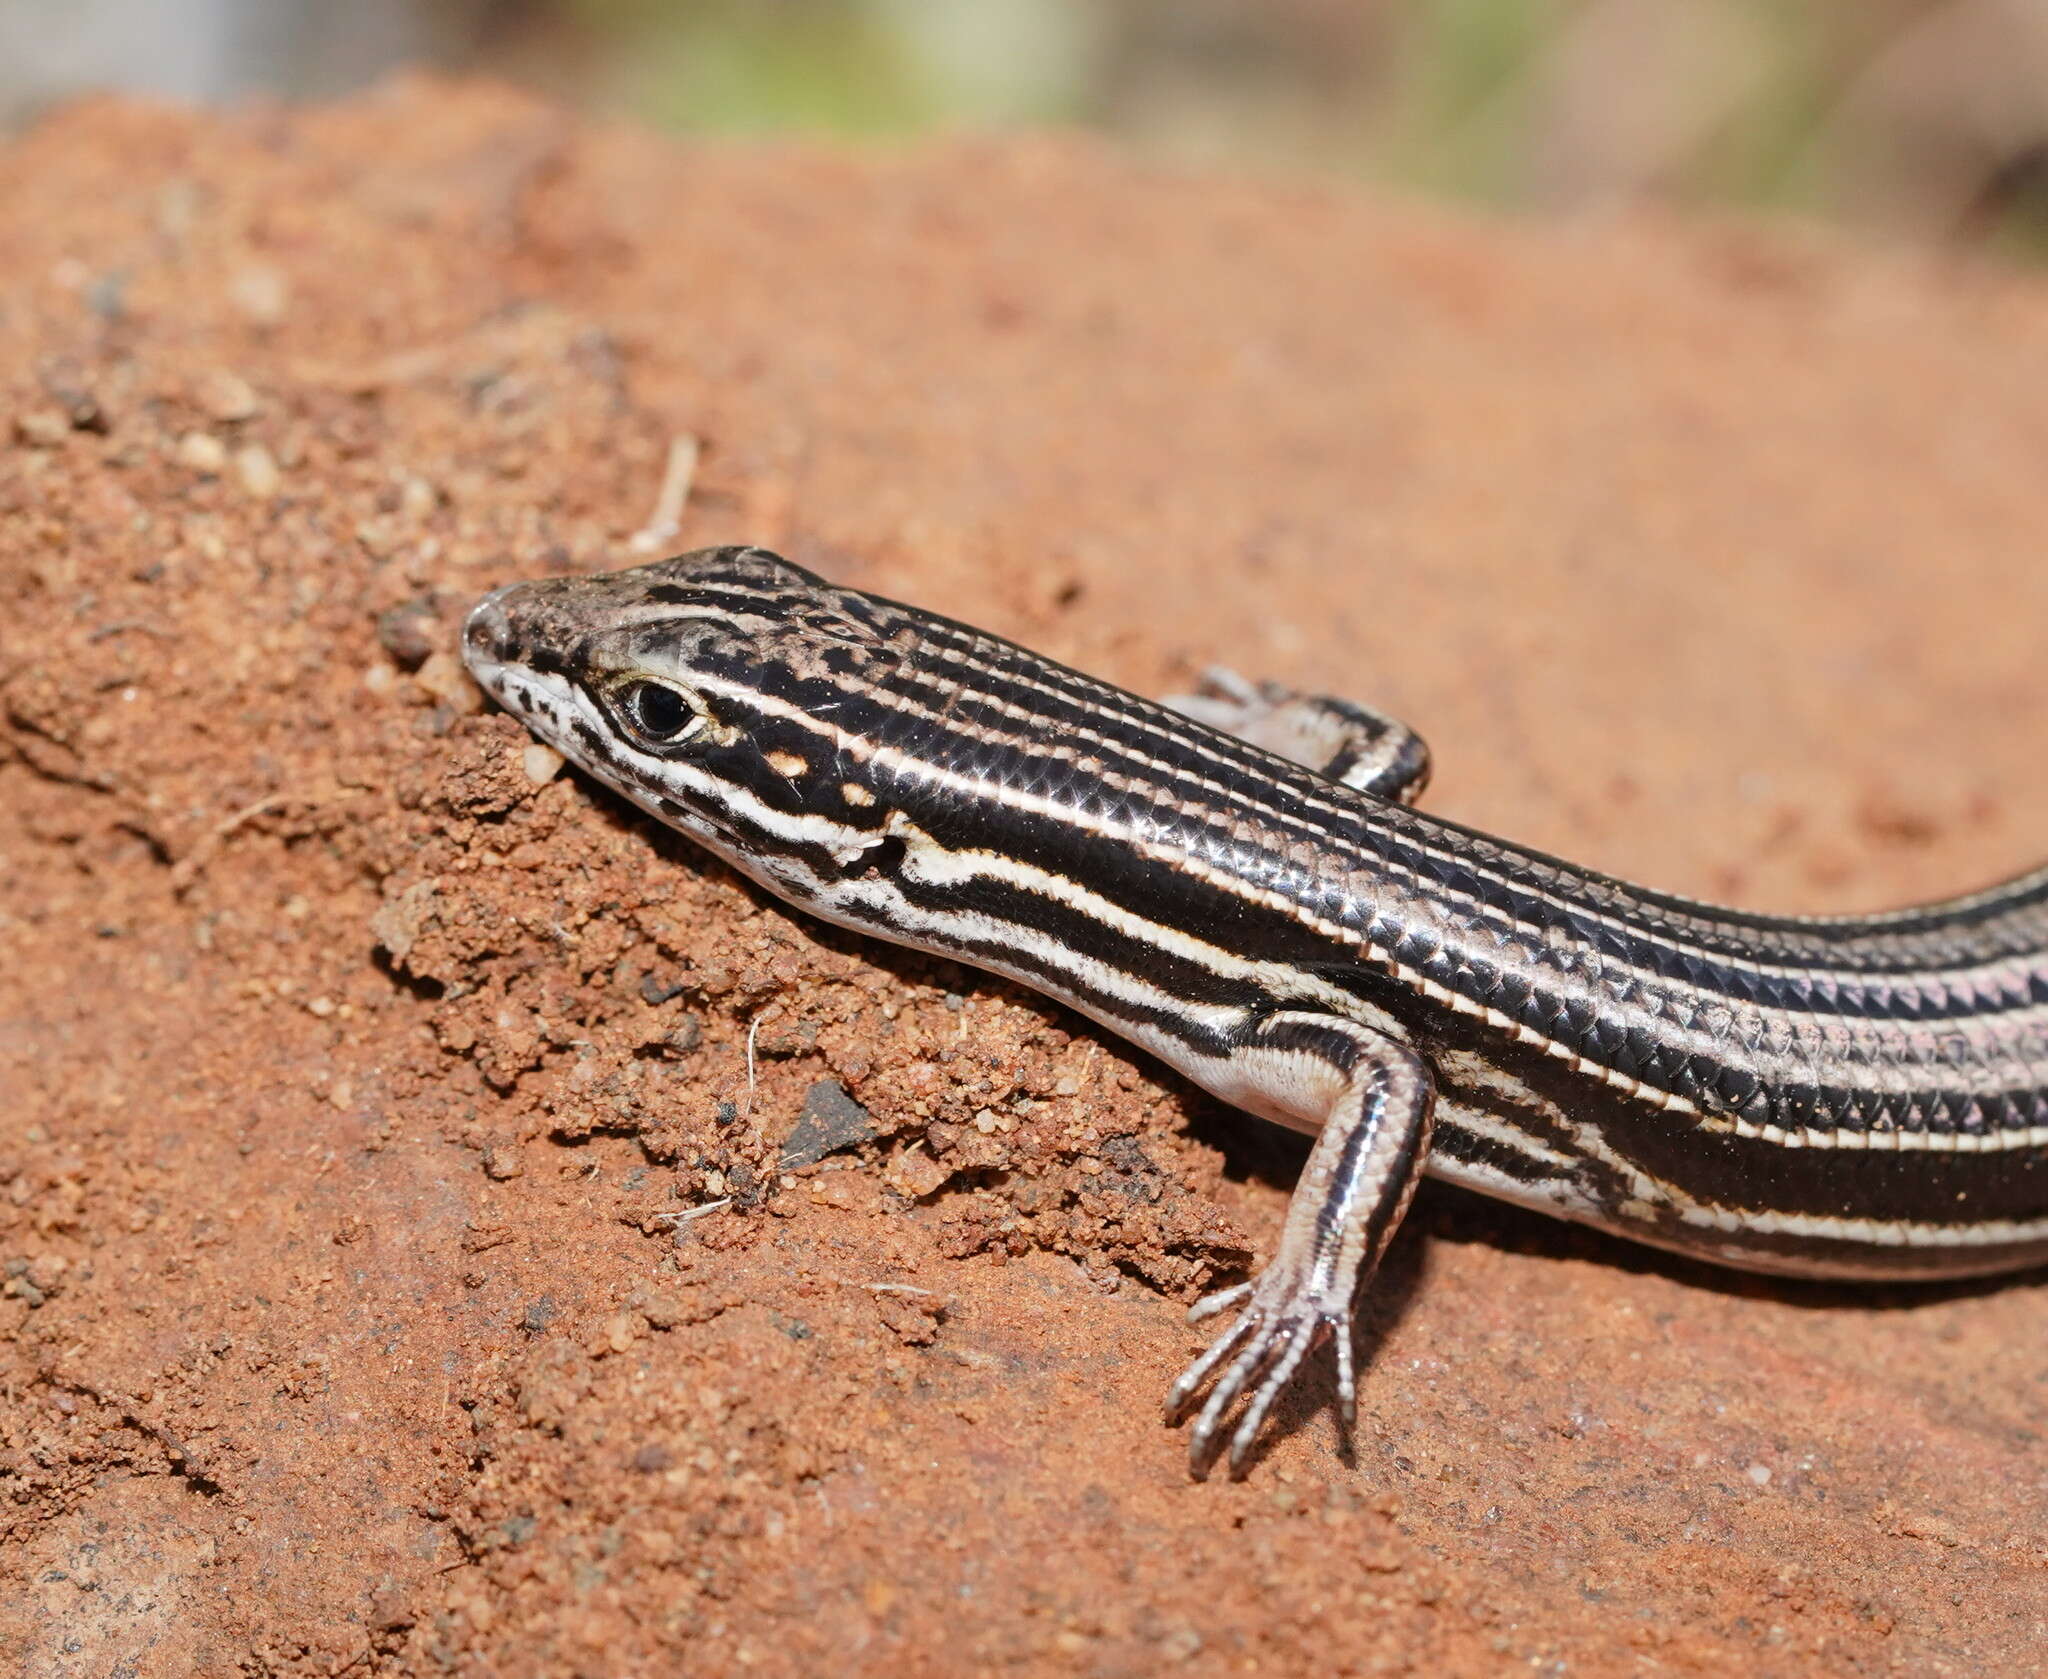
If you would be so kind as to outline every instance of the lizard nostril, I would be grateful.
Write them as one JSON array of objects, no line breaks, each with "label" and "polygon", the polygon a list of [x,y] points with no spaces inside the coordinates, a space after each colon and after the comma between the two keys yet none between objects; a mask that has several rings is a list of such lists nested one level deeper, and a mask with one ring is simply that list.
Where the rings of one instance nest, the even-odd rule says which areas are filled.
[{"label": "lizard nostril", "polygon": [[482,657],[499,663],[512,662],[517,644],[510,619],[501,602],[502,590],[486,597],[473,608],[464,624],[463,637],[465,652],[473,657]]}]

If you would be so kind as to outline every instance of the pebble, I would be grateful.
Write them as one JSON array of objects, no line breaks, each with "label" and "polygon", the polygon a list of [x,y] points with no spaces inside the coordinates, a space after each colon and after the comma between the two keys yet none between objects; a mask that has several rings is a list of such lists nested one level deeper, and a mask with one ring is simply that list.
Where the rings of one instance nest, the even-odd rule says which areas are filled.
[{"label": "pebble", "polygon": [[226,466],[228,457],[226,447],[219,438],[204,432],[187,432],[178,443],[176,457],[179,464],[200,473],[218,476]]},{"label": "pebble", "polygon": [[432,484],[419,476],[410,476],[405,479],[400,492],[400,511],[405,517],[416,522],[429,517],[439,506],[439,494]]},{"label": "pebble", "polygon": [[[836,1080],[821,1080],[809,1087],[795,1123],[783,1146],[780,1164],[785,1169],[814,1163],[831,1153],[870,1140],[878,1134],[869,1111]],[[927,1156],[926,1165],[935,1166]],[[947,1175],[941,1171],[939,1182]]]},{"label": "pebble", "polygon": [[275,325],[283,318],[289,303],[289,285],[283,273],[272,265],[257,263],[242,268],[231,279],[227,290],[230,300],[249,319],[259,325]]},{"label": "pebble", "polygon": [[436,652],[427,658],[416,673],[415,680],[430,695],[449,706],[452,711],[464,715],[477,713],[483,709],[484,699],[459,658],[448,652]]},{"label": "pebble", "polygon": [[551,781],[560,770],[565,760],[559,751],[538,742],[528,743],[522,753],[522,766],[529,780],[537,785]]},{"label": "pebble", "polygon": [[897,1190],[912,1199],[921,1199],[943,1186],[953,1175],[951,1169],[937,1161],[920,1146],[903,1149],[884,1166],[883,1177]]},{"label": "pebble", "polygon": [[380,645],[400,667],[408,671],[417,671],[435,650],[438,618],[430,602],[414,598],[382,611],[377,620],[377,634]]},{"label": "pebble", "polygon": [[640,979],[639,992],[644,1002],[651,1007],[660,1005],[683,993],[689,987],[679,980],[673,981],[665,980],[651,969]]},{"label": "pebble", "polygon": [[194,394],[198,405],[214,420],[231,424],[248,420],[258,413],[260,405],[256,392],[246,381],[231,373],[217,370],[202,377]]},{"label": "pebble", "polygon": [[50,448],[59,446],[70,433],[71,427],[66,417],[59,411],[47,409],[37,409],[16,415],[13,424],[16,435],[22,443],[31,447]]},{"label": "pebble", "polygon": [[267,499],[277,494],[282,485],[282,477],[276,461],[268,449],[259,444],[249,444],[238,450],[235,456],[235,466],[238,479],[244,491],[253,497]]}]

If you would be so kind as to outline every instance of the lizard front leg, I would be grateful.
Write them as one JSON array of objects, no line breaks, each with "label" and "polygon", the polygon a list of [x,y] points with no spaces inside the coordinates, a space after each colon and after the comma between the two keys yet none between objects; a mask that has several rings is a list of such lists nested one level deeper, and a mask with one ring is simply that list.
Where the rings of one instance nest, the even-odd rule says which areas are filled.
[{"label": "lizard front leg", "polygon": [[1212,1463],[1227,1414],[1241,1397],[1246,1401],[1227,1444],[1231,1474],[1240,1475],[1271,1406],[1312,1349],[1327,1335],[1336,1343],[1340,1411],[1347,1431],[1355,1418],[1356,1392],[1351,1322],[1358,1291],[1377,1263],[1409,1203],[1427,1151],[1435,1087],[1429,1066],[1415,1051],[1380,1032],[1337,1015],[1289,1009],[1255,1019],[1230,1058],[1244,1093],[1270,1108],[1322,1125],[1292,1199],[1271,1263],[1251,1281],[1208,1297],[1192,1309],[1191,1320],[1237,1307],[1236,1319],[1174,1385],[1165,1406],[1169,1423],[1183,1420],[1214,1376],[1189,1437],[1190,1460],[1198,1479]]},{"label": "lizard front leg", "polygon": [[1275,683],[1254,683],[1221,666],[1205,670],[1196,694],[1168,696],[1163,703],[1182,714],[1297,762],[1340,784],[1391,801],[1413,804],[1429,782],[1431,763],[1427,744],[1411,727],[1386,714],[1359,703],[1328,696],[1304,694]]}]

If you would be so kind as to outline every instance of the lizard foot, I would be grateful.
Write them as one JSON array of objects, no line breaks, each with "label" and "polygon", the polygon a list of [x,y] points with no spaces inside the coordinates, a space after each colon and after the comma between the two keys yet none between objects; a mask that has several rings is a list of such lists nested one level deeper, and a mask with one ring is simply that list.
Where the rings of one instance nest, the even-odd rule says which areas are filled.
[{"label": "lizard foot", "polygon": [[1305,1278],[1276,1265],[1255,1280],[1209,1296],[1190,1309],[1192,1322],[1238,1307],[1237,1315],[1205,1352],[1192,1363],[1170,1390],[1165,1409],[1168,1423],[1178,1423],[1191,1412],[1204,1388],[1214,1379],[1189,1435],[1190,1469],[1197,1479],[1205,1479],[1223,1445],[1225,1419],[1241,1398],[1246,1402],[1228,1436],[1228,1466],[1232,1478],[1242,1478],[1269,1410],[1311,1352],[1326,1337],[1334,1340],[1337,1352],[1340,1413],[1347,1433],[1356,1414],[1350,1299],[1337,1300]]}]

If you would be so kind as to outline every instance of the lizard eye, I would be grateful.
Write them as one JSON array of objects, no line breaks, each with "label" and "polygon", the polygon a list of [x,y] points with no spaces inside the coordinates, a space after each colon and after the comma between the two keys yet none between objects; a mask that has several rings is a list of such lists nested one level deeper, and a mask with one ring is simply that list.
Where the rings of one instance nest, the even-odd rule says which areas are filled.
[{"label": "lizard eye", "polygon": [[631,732],[651,744],[670,745],[687,738],[705,724],[706,718],[689,697],[677,689],[653,681],[636,681],[621,689],[615,699],[619,714]]}]

